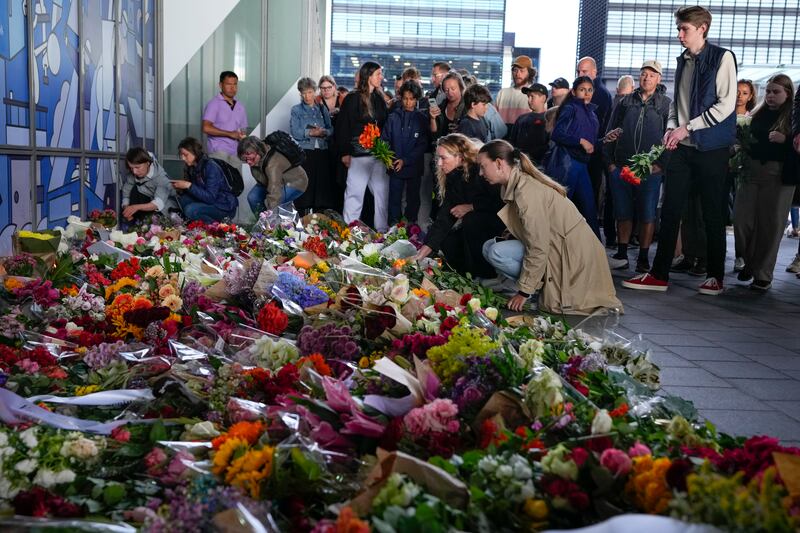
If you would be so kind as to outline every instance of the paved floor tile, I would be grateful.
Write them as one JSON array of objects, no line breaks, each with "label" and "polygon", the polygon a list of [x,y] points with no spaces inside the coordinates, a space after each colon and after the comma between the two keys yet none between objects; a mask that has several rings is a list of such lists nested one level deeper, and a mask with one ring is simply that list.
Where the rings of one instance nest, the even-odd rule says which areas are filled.
[{"label": "paved floor tile", "polygon": [[651,351],[650,356],[652,361],[661,368],[670,367],[695,367],[696,365],[692,362],[680,356],[670,352],[664,351]]},{"label": "paved floor tile", "polygon": [[800,383],[796,380],[791,379],[781,380],[771,380],[739,379],[729,378],[725,380],[732,386],[739,389],[752,396],[759,399],[766,400],[793,401],[800,400]]},{"label": "paved floor tile", "polygon": [[749,362],[752,361],[745,356],[734,353],[724,348],[716,347],[677,346],[668,346],[669,350],[686,359],[692,361],[728,361]]},{"label": "paved floor tile", "polygon": [[776,409],[786,414],[790,417],[800,422],[800,401],[771,401],[766,403]]},{"label": "paved floor tile", "polygon": [[722,347],[727,348],[737,353],[745,355],[772,356],[788,355],[790,356],[795,354],[791,351],[766,341],[758,342],[733,342],[723,341],[718,343]]},{"label": "paved floor tile", "polygon": [[771,411],[775,409],[767,403],[744,394],[740,391],[733,388],[711,387],[690,387],[675,385],[663,386],[664,391],[675,396],[691,401],[697,409],[727,409],[734,410],[739,409],[752,411],[756,410]]},{"label": "paved floor tile", "polygon": [[699,321],[685,320],[680,320],[670,320],[665,322],[674,326],[693,333],[700,331],[715,331],[730,332],[732,327],[722,321],[714,320]]},{"label": "paved floor tile", "polygon": [[698,361],[697,365],[707,370],[717,377],[726,378],[774,379],[786,379],[785,375],[761,364],[749,362],[711,361]]},{"label": "paved floor tile", "polygon": [[748,356],[751,360],[777,370],[785,370],[800,371],[800,354],[799,355],[785,356],[752,355]]},{"label": "paved floor tile", "polygon": [[708,409],[699,411],[701,415],[715,424],[719,431],[737,436],[769,435],[785,441],[793,441],[800,440],[800,423],[780,412],[749,411],[739,410],[713,410]]},{"label": "paved floor tile", "polygon": [[663,346],[705,346],[712,347],[716,345],[712,342],[693,334],[688,333],[681,335],[651,334],[647,335],[648,340],[656,344]]},{"label": "paved floor tile", "polygon": [[[730,387],[731,385],[724,380],[713,375],[704,369],[698,368],[688,368],[666,367],[661,369],[661,380],[662,386],[712,387]],[[786,399],[784,398],[766,398],[769,399]]]}]

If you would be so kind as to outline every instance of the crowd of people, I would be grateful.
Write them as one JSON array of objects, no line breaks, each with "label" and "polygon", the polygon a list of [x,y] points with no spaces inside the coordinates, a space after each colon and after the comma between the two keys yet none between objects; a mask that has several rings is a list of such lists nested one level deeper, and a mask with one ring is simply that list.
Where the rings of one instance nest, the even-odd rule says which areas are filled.
[{"label": "crowd of people", "polygon": [[[236,99],[238,77],[228,70],[219,76],[220,93],[207,104],[202,119],[206,148],[195,138],[184,139],[177,148],[186,167],[182,179],[170,180],[152,156],[138,147],[128,153],[123,189],[123,216],[128,222],[149,213],[181,209],[187,218],[208,221],[234,217],[240,193],[230,175],[246,162],[256,182],[246,196],[254,215],[292,200],[299,211],[337,210],[347,223],[364,219],[380,232],[401,220],[422,226],[426,236],[417,260],[438,252],[453,269],[513,295],[508,306],[518,311],[535,292],[541,309],[558,313],[589,313],[599,308],[620,308],[609,269],[630,269],[629,249],[638,246],[634,277],[622,283],[629,289],[666,291],[671,271],[706,276],[698,292],[713,296],[723,291],[727,225],[731,218],[735,229],[737,278],[762,291],[770,288],[779,245],[798,182],[798,154],[800,150],[800,94],[785,74],[770,77],[761,103],[751,82],[737,79],[735,54],[707,41],[711,12],[695,5],[674,12],[679,40],[685,50],[677,59],[673,99],[662,84],[663,66],[656,58],[643,62],[637,80],[631,75],[620,77],[613,97],[598,76],[598,66],[591,56],[578,60],[574,82],[561,77],[546,85],[537,82],[537,70],[527,55],[513,59],[510,85],[493,95],[465,70],[454,70],[447,61],[431,65],[430,91],[424,92],[419,69],[410,66],[396,79],[394,96],[385,87],[382,65],[368,60],[357,71],[354,90],[338,87],[333,77],[303,78],[297,84],[300,102],[292,108],[289,132],[275,132],[263,140],[248,135],[244,105]],[[395,156],[389,168],[358,141],[367,125],[376,125]],[[638,185],[625,178],[623,170],[632,158],[662,144],[665,148]],[[743,167],[732,173],[728,159],[739,150]],[[800,272],[800,249],[788,271]],[[651,267],[649,248],[657,237],[658,247]],[[603,245],[616,251],[607,257]]]}]

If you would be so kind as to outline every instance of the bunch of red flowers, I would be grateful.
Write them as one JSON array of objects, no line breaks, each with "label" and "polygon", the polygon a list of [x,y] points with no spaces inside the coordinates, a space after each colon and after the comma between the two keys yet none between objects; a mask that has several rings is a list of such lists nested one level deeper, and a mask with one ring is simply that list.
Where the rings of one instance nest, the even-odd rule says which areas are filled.
[{"label": "bunch of red flowers", "polygon": [[261,308],[257,316],[257,323],[260,329],[274,335],[280,335],[285,331],[288,326],[288,317],[281,308],[277,306],[274,302],[269,302]]},{"label": "bunch of red flowers", "polygon": [[46,489],[37,486],[29,490],[23,491],[17,494],[13,501],[14,510],[16,514],[25,516],[67,518],[84,516],[84,512],[82,508],[62,497]]},{"label": "bunch of red flowers", "polygon": [[625,166],[621,169],[620,176],[621,179],[626,182],[637,186],[641,184],[641,178],[634,173],[628,166]]},{"label": "bunch of red flowers", "polygon": [[132,278],[139,272],[140,266],[139,259],[133,256],[131,259],[122,262],[115,267],[110,274],[112,280],[116,281],[125,277]]},{"label": "bunch of red flowers", "polygon": [[327,248],[324,242],[321,238],[316,236],[308,237],[303,244],[304,249],[313,253],[319,257],[324,259],[328,257],[328,253]]},{"label": "bunch of red flowers", "polygon": [[294,364],[288,363],[275,373],[261,368],[254,368],[243,372],[243,379],[239,384],[236,396],[243,398],[272,405],[278,396],[297,393],[296,385],[299,380],[299,370]]}]

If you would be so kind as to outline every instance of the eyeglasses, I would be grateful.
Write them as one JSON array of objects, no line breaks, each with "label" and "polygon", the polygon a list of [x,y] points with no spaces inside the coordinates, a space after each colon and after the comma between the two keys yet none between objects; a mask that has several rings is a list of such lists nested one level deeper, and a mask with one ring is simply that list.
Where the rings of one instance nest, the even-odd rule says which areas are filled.
[{"label": "eyeglasses", "polygon": [[334,87],[331,85],[327,85],[329,86],[320,86],[320,89],[323,90],[333,89]]}]

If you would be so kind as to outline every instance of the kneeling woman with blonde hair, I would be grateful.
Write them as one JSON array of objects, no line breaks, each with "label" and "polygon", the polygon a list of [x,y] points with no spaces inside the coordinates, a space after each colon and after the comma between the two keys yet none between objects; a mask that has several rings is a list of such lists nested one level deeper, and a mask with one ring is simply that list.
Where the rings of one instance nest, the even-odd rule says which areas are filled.
[{"label": "kneeling woman with blonde hair", "polygon": [[478,158],[481,174],[488,183],[502,186],[502,196],[505,206],[498,214],[516,240],[489,239],[483,246],[484,257],[501,274],[518,282],[518,293],[509,301],[508,308],[518,312],[534,292],[539,292],[539,310],[556,314],[590,314],[601,309],[616,309],[622,312],[622,304],[617,298],[603,247],[577,208],[566,196],[566,189],[536,169],[527,156],[504,140],[494,140],[484,145],[479,151]]}]

